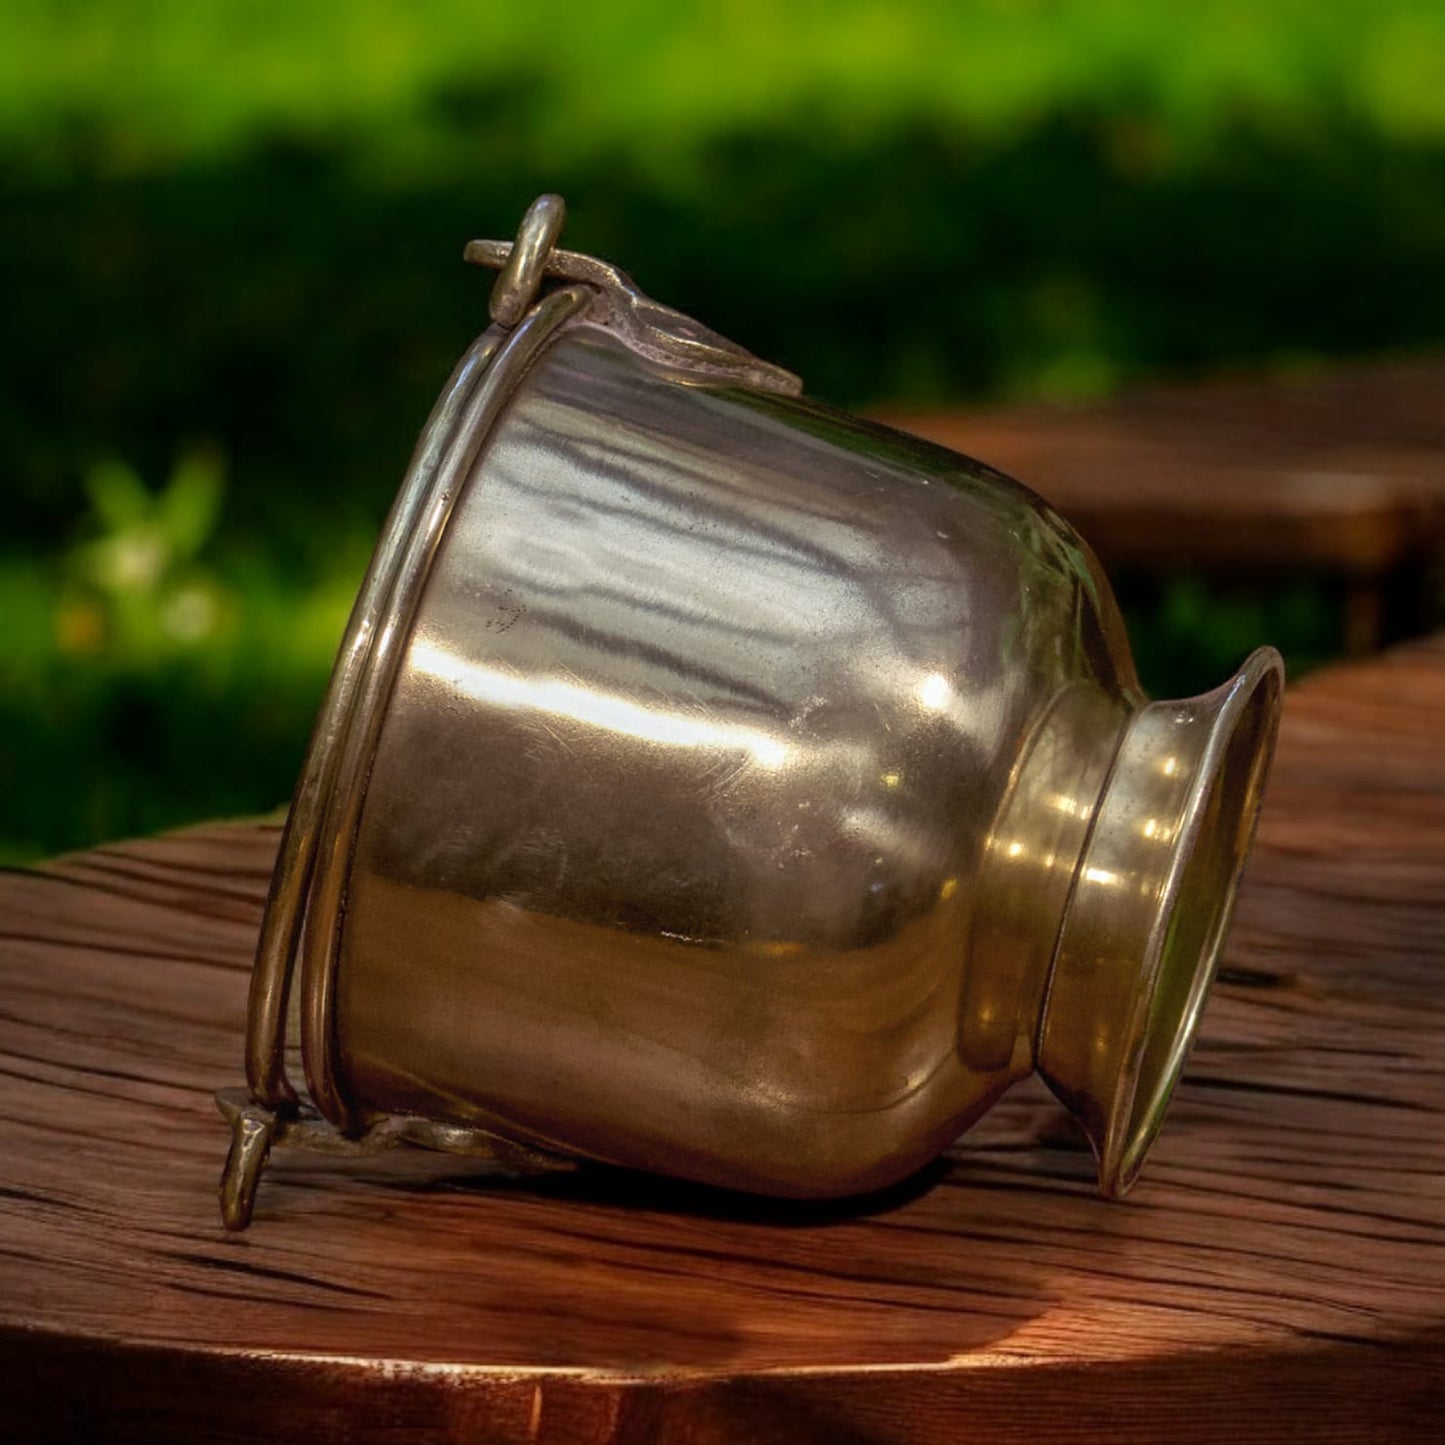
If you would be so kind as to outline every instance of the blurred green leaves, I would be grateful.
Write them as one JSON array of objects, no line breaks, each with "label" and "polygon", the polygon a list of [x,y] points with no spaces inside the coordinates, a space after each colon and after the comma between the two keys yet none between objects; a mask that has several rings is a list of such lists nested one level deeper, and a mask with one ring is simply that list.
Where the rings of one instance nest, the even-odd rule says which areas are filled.
[{"label": "blurred green leaves", "polygon": [[[841,404],[946,404],[980,396],[1090,398],[1145,376],[1279,365],[1445,338],[1445,12],[1437,0],[729,0],[481,5],[469,0],[107,0],[7,0],[0,49],[0,271],[7,279],[0,383],[0,853],[23,856],[206,815],[268,808],[285,797],[366,552],[437,387],[484,319],[487,282],[457,260],[469,235],[507,235],[532,195],[557,188],[571,204],[567,243],[623,263],[649,291],[803,375],[812,393]],[[1281,640],[1294,664],[1319,660],[1337,643],[1336,605],[1317,583],[1289,581],[1268,599],[1190,580],[1122,579],[1145,680],[1172,694],[1211,684],[1256,640]]]},{"label": "blurred green leaves", "polygon": [[273,556],[225,545],[218,532],[225,496],[221,458],[211,449],[184,453],[165,482],[152,488],[130,467],[113,459],[96,465],[84,480],[89,503],[72,540],[50,556],[0,556],[0,839],[0,862],[17,861],[126,832],[155,830],[197,817],[259,811],[284,801],[369,547],[365,536],[335,536],[328,564],[312,571],[286,566]]},{"label": "blurred green leaves", "polygon": [[470,0],[251,0],[244,5],[188,0],[119,0],[85,8],[58,0],[9,0],[0,63],[0,144],[65,164],[82,143],[109,168],[156,168],[232,152],[279,133],[329,145],[340,139],[416,167],[446,138],[431,128],[437,94],[495,88],[522,74],[534,78],[547,100],[526,120],[542,151],[569,165],[624,151],[662,170],[677,167],[710,142],[741,129],[794,129],[799,117],[838,136],[859,135],[926,116],[975,134],[1018,131],[1050,111],[1101,107],[1155,116],[1181,157],[1243,112],[1298,127],[1347,111],[1366,129],[1406,140],[1434,140],[1445,134],[1445,21],[1435,0],[1192,0],[829,0],[705,0],[685,6],[654,0],[532,0],[528,5],[479,5]]},{"label": "blurred green leaves", "polygon": [[76,545],[61,564],[65,583],[56,623],[58,645],[69,654],[106,653],[114,663],[131,669],[152,668],[181,653],[215,643],[232,600],[200,558],[201,551],[212,536],[219,518],[223,489],[219,460],[212,451],[186,454],[163,489],[152,493],[130,467],[111,459],[94,467],[84,482],[98,534]]}]

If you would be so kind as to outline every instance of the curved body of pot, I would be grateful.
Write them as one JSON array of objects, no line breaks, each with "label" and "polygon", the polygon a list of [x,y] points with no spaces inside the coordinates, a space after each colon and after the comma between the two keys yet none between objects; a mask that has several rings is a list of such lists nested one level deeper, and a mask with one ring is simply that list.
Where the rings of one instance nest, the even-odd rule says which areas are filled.
[{"label": "curved body of pot", "polygon": [[[331,759],[314,792],[316,858],[300,889],[304,1048],[312,1096],[331,1123],[352,1136],[398,1115],[719,1185],[787,1195],[838,1195],[892,1183],[942,1150],[1011,1083],[1039,1066],[1084,1123],[1110,1192],[1126,1188],[1151,1137],[1192,1033],[1250,835],[1278,710],[1278,659],[1259,653],[1225,689],[1183,704],[1144,704],[1109,588],[1087,547],[1038,497],[981,464],[800,399],[774,377],[697,365],[681,318],[678,350],[628,332],[578,288],[548,296],[512,334],[497,333],[457,375],[455,416],[434,417],[426,483],[388,528],[402,561],[379,566],[348,639],[356,698],[329,701],[315,748]],[[284,1110],[286,1085],[253,1050],[253,1096]],[[284,1002],[260,981],[252,1040]]]}]

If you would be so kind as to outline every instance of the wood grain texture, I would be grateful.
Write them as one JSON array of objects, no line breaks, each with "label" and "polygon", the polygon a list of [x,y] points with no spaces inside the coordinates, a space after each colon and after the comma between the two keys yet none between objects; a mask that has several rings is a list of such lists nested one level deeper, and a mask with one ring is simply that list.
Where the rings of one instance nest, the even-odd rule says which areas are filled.
[{"label": "wood grain texture", "polygon": [[219,825],[93,851],[0,878],[0,1440],[953,1441],[1440,1439],[1445,1406],[1445,639],[1319,676],[1290,695],[1281,750],[1224,977],[1153,1164],[1127,1203],[1099,1200],[1085,1146],[1042,1088],[1020,1088],[926,1175],[883,1197],[836,1207],[778,1205],[602,1171],[527,1182],[415,1150],[351,1163],[279,1154],[248,1234],[225,1236],[214,1191],[227,1136],[209,1095],[239,1079],[246,977],[277,833],[267,824]]},{"label": "wood grain texture", "polygon": [[996,466],[1040,491],[1089,539],[1109,567],[1160,573],[1184,566],[1221,573],[1279,573],[1308,567],[1361,580],[1377,580],[1445,550],[1445,356],[1361,364],[1294,380],[1237,380],[1199,386],[1146,390],[1100,405],[887,413],[883,419]]}]

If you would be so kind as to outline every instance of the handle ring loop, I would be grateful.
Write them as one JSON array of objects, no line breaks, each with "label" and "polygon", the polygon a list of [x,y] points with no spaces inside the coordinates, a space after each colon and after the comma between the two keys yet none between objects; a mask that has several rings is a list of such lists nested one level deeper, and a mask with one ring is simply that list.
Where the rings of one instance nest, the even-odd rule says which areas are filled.
[{"label": "handle ring loop", "polygon": [[561,195],[545,194],[535,200],[524,215],[517,236],[490,296],[489,313],[494,322],[509,329],[516,326],[535,299],[547,269],[548,259],[559,236],[565,219],[565,203]]}]

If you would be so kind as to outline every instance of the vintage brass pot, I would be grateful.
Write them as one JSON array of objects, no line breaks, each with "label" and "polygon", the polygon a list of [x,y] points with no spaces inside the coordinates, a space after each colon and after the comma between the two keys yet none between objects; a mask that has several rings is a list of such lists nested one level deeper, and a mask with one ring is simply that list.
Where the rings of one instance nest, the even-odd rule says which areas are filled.
[{"label": "vintage brass pot", "polygon": [[[1013,1082],[1039,1069],[1090,1137],[1106,1194],[1128,1188],[1156,1132],[1201,1012],[1253,830],[1280,709],[1281,663],[1265,648],[1214,693],[1152,704],[1141,695],[1110,588],[1086,545],[1038,496],[980,463],[801,398],[799,381],[645,297],[614,267],[555,247],[562,203],[546,196],[530,210],[515,245],[472,242],[467,259],[500,268],[488,330],[460,362],[426,427],[353,613],[281,844],[252,983],[247,1090],[221,1096],[234,1136],[221,1191],[226,1224],[244,1226],[272,1143],[359,1151],[405,1140],[534,1165],[584,1158],[781,1196],[845,1196],[896,1182],[945,1148]],[[310,1097],[302,1102],[285,1075],[288,1013],[298,1032]]]}]

